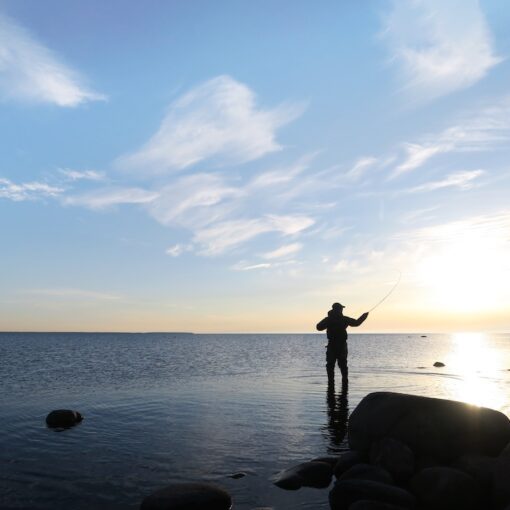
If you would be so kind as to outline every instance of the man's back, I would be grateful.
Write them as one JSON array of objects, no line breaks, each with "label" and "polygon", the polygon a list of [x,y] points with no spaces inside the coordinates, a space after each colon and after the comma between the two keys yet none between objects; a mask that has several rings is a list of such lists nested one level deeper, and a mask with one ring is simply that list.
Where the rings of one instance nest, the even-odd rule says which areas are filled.
[{"label": "man's back", "polygon": [[330,310],[327,317],[326,317],[317,324],[317,330],[322,331],[325,329],[327,330],[327,338],[331,341],[347,341],[347,327],[350,326],[356,327],[363,323],[368,314],[364,314],[357,319],[345,316],[340,312]]}]

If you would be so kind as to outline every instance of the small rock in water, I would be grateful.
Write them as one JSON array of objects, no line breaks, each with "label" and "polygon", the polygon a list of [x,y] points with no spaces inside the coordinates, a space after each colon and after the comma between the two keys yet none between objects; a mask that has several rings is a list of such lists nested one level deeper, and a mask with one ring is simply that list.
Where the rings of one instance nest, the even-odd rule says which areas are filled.
[{"label": "small rock in water", "polygon": [[445,364],[441,362],[437,361],[432,365],[435,367],[445,367]]},{"label": "small rock in water", "polygon": [[426,335],[421,335],[421,338],[425,338],[428,336]]},{"label": "small rock in water", "polygon": [[288,490],[296,490],[305,487],[324,488],[328,487],[331,482],[333,471],[331,465],[325,462],[312,461],[306,462],[280,472],[276,477],[273,483],[279,487]]},{"label": "small rock in water", "polygon": [[194,510],[198,509],[217,510],[229,510],[232,506],[232,499],[228,493],[215,485],[203,483],[176,483],[168,486],[155,492],[143,500],[139,510]]},{"label": "small rock in water", "polygon": [[79,412],[71,410],[63,409],[54,410],[47,415],[46,419],[46,423],[48,427],[53,428],[69,428],[75,425],[83,420],[83,416]]},{"label": "small rock in water", "polygon": [[242,472],[238,472],[228,476],[233,479],[238,479],[242,478],[246,476],[246,473]]}]

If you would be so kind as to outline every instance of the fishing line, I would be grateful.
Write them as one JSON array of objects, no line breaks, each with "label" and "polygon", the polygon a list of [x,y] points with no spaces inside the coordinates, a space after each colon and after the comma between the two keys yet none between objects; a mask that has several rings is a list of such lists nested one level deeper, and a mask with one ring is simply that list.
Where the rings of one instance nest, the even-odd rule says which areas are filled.
[{"label": "fishing line", "polygon": [[371,312],[384,302],[394,291],[397,287],[400,282],[402,275],[401,271],[399,271],[399,275],[398,279],[394,285],[388,293],[373,307],[368,311]]}]

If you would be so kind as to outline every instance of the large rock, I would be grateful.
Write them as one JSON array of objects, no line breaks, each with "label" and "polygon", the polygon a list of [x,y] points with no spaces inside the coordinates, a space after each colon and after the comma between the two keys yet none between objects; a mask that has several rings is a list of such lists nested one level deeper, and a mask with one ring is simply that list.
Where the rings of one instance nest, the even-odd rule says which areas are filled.
[{"label": "large rock", "polygon": [[453,509],[472,510],[478,507],[479,494],[476,483],[473,478],[461,471],[447,467],[436,467],[422,470],[411,480],[410,485],[411,490],[416,497],[419,503],[422,508],[438,510],[451,510]]},{"label": "large rock", "polygon": [[492,492],[491,497],[494,508],[498,509],[506,506],[510,506],[510,458],[507,453],[496,459],[494,467],[491,486]]},{"label": "large rock", "polygon": [[325,488],[330,485],[333,472],[331,464],[319,461],[306,462],[285,470],[277,474],[274,480],[274,484],[279,487],[288,490],[296,490],[304,487]]},{"label": "large rock", "polygon": [[482,490],[488,490],[492,486],[494,473],[497,467],[499,458],[495,457],[491,457],[477,454],[466,454],[461,457],[452,463],[450,467],[462,471],[472,477],[478,483]]},{"label": "large rock", "polygon": [[397,439],[411,448],[416,455],[433,457],[442,462],[449,462],[466,453],[475,453],[497,456],[510,440],[510,421],[505,415],[497,411],[454,401],[388,392],[376,392],[366,396],[354,410],[349,421],[349,444],[352,449],[368,452],[373,443],[387,437]]},{"label": "large rock", "polygon": [[46,423],[48,427],[55,428],[67,428],[71,427],[75,425],[83,420],[83,416],[79,412],[71,410],[63,409],[54,410],[49,413],[46,418]]},{"label": "large rock", "polygon": [[373,443],[370,452],[370,459],[371,463],[384,469],[391,474],[395,481],[400,484],[407,482],[413,476],[415,463],[414,455],[410,448],[401,442],[391,438],[384,438],[379,441]]},{"label": "large rock", "polygon": [[381,467],[363,463],[361,463],[353,466],[342,474],[339,478],[339,480],[354,479],[370,480],[391,485],[395,482],[390,473]]},{"label": "large rock", "polygon": [[157,491],[144,499],[139,510],[229,510],[232,506],[232,501],[230,496],[227,492],[220,488],[211,484],[201,483],[175,483]]},{"label": "large rock", "polygon": [[332,510],[348,510],[355,502],[365,500],[374,501],[394,505],[403,509],[413,509],[415,502],[414,497],[409,493],[401,488],[373,481],[354,479],[348,479],[346,480],[338,480],[335,484],[329,495],[330,506]]}]

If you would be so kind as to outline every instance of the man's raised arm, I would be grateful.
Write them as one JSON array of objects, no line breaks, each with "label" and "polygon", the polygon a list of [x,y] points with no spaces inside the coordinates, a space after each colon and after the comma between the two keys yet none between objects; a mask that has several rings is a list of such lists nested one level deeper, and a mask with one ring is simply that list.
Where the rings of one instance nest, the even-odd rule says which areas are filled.
[{"label": "man's raised arm", "polygon": [[348,325],[351,326],[355,327],[359,326],[365,321],[368,316],[368,312],[365,312],[357,319],[348,318]]},{"label": "man's raised arm", "polygon": [[327,329],[328,323],[328,317],[326,317],[320,321],[316,326],[316,328],[318,331],[322,331],[326,329]]}]

